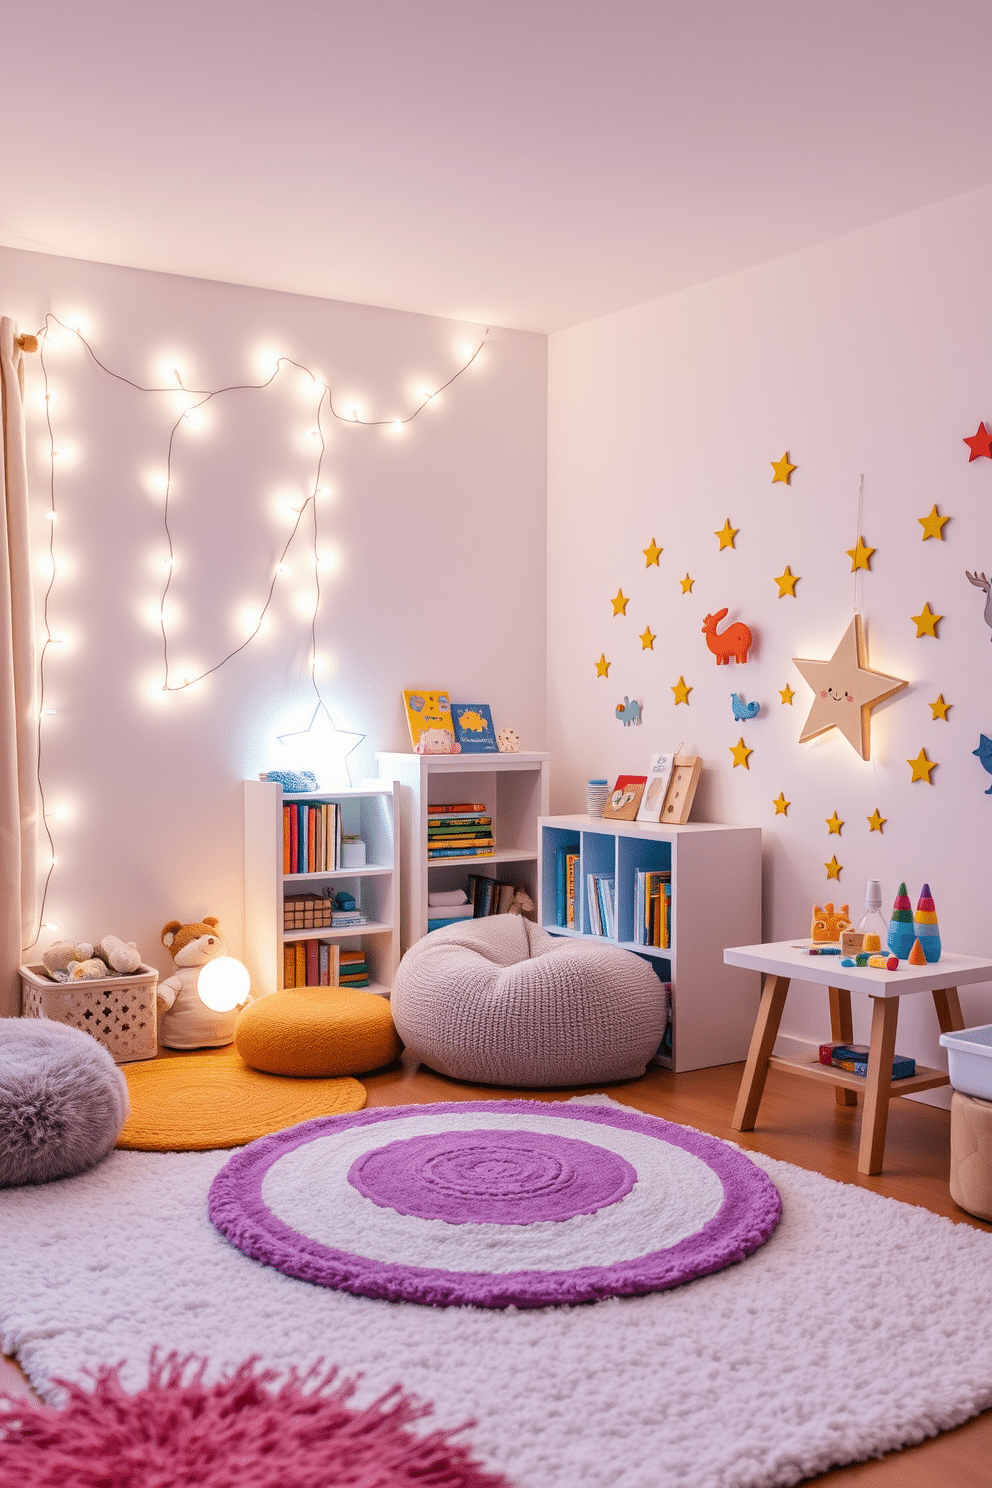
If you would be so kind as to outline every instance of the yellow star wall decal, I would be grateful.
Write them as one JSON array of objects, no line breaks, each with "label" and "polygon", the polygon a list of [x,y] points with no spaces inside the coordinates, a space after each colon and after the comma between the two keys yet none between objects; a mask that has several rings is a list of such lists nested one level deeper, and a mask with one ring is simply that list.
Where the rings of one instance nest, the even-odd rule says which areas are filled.
[{"label": "yellow star wall decal", "polygon": [[787,684],[786,687],[780,690],[780,696],[782,705],[787,705],[791,706],[794,695],[794,692]]},{"label": "yellow star wall decal", "polygon": [[642,645],[642,649],[653,649],[653,645],[656,635],[652,633],[648,625],[640,637]]},{"label": "yellow star wall decal", "polygon": [[925,634],[938,639],[937,626],[944,616],[932,612],[927,601],[920,614],[911,616],[911,620],[917,625],[916,638],[922,638]]},{"label": "yellow star wall decal", "polygon": [[679,682],[672,689],[675,695],[674,700],[675,705],[682,703],[689,705],[689,698],[688,694],[693,690],[691,686],[685,684],[684,679],[680,674]]},{"label": "yellow star wall decal", "polygon": [[734,768],[740,765],[749,770],[748,756],[754,751],[747,747],[741,736],[736,746],[729,747],[734,759]]},{"label": "yellow star wall decal", "polygon": [[613,615],[625,615],[626,607],[629,602],[629,597],[624,596],[621,588],[611,602],[613,606]]},{"label": "yellow star wall decal", "polygon": [[859,569],[870,571],[870,558],[876,550],[872,547],[867,546],[864,542],[863,537],[859,535],[855,549],[845,550],[852,561],[851,571],[852,573]]},{"label": "yellow star wall decal", "polygon": [[735,546],[735,538],[739,530],[732,528],[728,517],[726,520],[723,528],[715,532],[719,540],[719,550],[721,551],[725,548],[729,548],[733,549]]},{"label": "yellow star wall decal", "polygon": [[912,778],[911,783],[923,780],[929,784],[933,783],[930,778],[930,774],[937,762],[929,760],[924,747],[916,759],[908,759],[907,763],[912,767]]},{"label": "yellow star wall decal", "polygon": [[772,483],[782,482],[789,486],[791,474],[798,466],[789,462],[787,450],[781,459],[775,462],[770,462],[774,472]]},{"label": "yellow star wall decal", "polygon": [[687,572],[683,580],[680,581],[683,594],[691,593],[694,581]]},{"label": "yellow star wall decal", "polygon": [[947,717],[949,710],[953,705],[945,702],[941,692],[936,700],[929,705],[932,710],[932,721],[940,720],[949,721]]},{"label": "yellow star wall decal", "polygon": [[874,813],[867,818],[870,827],[870,831],[882,833],[883,827],[887,819],[881,816],[877,806]]},{"label": "yellow star wall decal", "polygon": [[646,559],[646,567],[654,565],[658,567],[658,561],[661,554],[664,550],[656,544],[654,537],[652,537],[649,548],[642,550]]},{"label": "yellow star wall decal", "polygon": [[870,757],[870,712],[878,703],[907,686],[907,681],[869,669],[861,615],[856,614],[830,659],[826,661],[793,658],[794,663],[815,695],[800,737],[800,743],[836,727],[864,760]]},{"label": "yellow star wall decal", "polygon": [[824,864],[827,880],[834,879],[839,881],[843,866],[838,863],[835,854],[830,861]]},{"label": "yellow star wall decal", "polygon": [[785,569],[782,575],[775,577],[774,581],[779,587],[779,593],[778,597],[784,597],[787,595],[795,597],[795,586],[798,581],[800,576],[792,575],[789,565],[786,565]]},{"label": "yellow star wall decal", "polygon": [[936,503],[927,517],[917,519],[923,527],[922,541],[932,538],[943,540],[942,526],[948,521],[949,517],[939,515]]},{"label": "yellow star wall decal", "polygon": [[596,663],[596,673],[597,677],[607,677],[611,663],[606,660],[604,652]]},{"label": "yellow star wall decal", "polygon": [[786,815],[791,802],[787,801],[784,796],[784,792],[780,792],[779,796],[773,802],[775,809],[775,815],[779,814]]},{"label": "yellow star wall decal", "polygon": [[829,834],[841,835],[841,830],[844,823],[835,811],[830,819],[825,819]]}]

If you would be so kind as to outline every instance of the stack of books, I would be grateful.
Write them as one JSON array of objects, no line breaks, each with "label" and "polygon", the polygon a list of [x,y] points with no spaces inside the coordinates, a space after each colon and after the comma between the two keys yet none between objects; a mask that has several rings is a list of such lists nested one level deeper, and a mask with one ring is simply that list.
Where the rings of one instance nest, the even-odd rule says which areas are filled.
[{"label": "stack of books", "polygon": [[331,927],[338,929],[353,926],[361,926],[369,923],[369,917],[357,908],[348,910],[333,909],[331,915]]},{"label": "stack of books", "polygon": [[341,867],[341,823],[339,805],[333,802],[296,801],[283,804],[283,874],[331,872]]},{"label": "stack of books", "polygon": [[461,857],[492,856],[495,847],[492,820],[483,803],[468,802],[448,805],[428,805],[428,860]]},{"label": "stack of books", "polygon": [[428,915],[428,932],[448,926],[474,917],[474,905],[469,899],[465,904],[432,906],[429,902]]},{"label": "stack of books", "polygon": [[287,895],[284,899],[284,930],[329,928],[332,922],[332,901],[327,897],[311,895]]},{"label": "stack of books", "polygon": [[341,949],[340,954],[340,962],[339,985],[343,987],[360,988],[367,988],[370,983],[370,975],[368,963],[362,951]]},{"label": "stack of books", "polygon": [[672,899],[670,870],[638,871],[636,879],[634,921],[635,943],[668,949],[671,945],[671,917]]},{"label": "stack of books", "polygon": [[614,890],[614,879],[612,875],[598,875],[588,874],[587,879],[587,897],[589,928],[592,934],[613,938],[615,934]]},{"label": "stack of books", "polygon": [[[863,1078],[867,1076],[869,1049],[868,1045],[835,1043],[820,1044],[819,1051],[819,1063],[842,1069]],[[911,1077],[916,1073],[915,1059],[908,1056],[893,1055],[892,1080]]]},{"label": "stack of books", "polygon": [[284,944],[284,967],[283,982],[284,988],[307,987],[324,987],[337,985],[339,972],[339,949],[337,945],[327,940],[315,938]]}]

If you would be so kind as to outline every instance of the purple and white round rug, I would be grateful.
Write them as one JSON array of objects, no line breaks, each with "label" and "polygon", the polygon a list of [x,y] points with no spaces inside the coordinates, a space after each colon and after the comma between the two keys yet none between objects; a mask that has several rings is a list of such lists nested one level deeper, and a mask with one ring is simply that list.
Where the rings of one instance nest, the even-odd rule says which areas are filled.
[{"label": "purple and white round rug", "polygon": [[374,1109],[313,1120],[253,1142],[232,1157],[210,1186],[209,1217],[230,1242],[251,1257],[300,1279],[361,1295],[438,1306],[537,1307],[664,1290],[746,1258],[769,1238],[781,1218],[781,1201],[775,1185],[745,1154],[713,1137],[623,1107],[509,1100]]}]

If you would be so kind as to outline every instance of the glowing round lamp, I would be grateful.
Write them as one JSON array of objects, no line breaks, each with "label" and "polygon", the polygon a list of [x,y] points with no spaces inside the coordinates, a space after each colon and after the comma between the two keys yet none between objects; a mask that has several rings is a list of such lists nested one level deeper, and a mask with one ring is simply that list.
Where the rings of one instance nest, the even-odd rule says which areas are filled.
[{"label": "glowing round lamp", "polygon": [[206,1007],[216,1012],[229,1012],[247,1000],[250,989],[250,980],[248,972],[244,965],[234,958],[222,956],[209,961],[201,968],[197,981],[197,994]]}]

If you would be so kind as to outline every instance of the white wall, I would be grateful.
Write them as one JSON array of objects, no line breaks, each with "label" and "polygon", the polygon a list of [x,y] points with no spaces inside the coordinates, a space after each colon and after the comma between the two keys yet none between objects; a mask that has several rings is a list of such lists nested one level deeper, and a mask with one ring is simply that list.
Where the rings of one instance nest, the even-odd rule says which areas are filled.
[{"label": "white wall", "polygon": [[[879,877],[888,906],[901,878],[914,901],[925,879],[933,889],[945,946],[992,956],[989,860],[992,782],[972,755],[982,732],[992,736],[992,634],[983,622],[984,595],[965,578],[965,569],[992,573],[992,460],[970,461],[962,438],[992,419],[992,190],[984,190],[794,256],[557,334],[549,348],[549,746],[555,755],[554,810],[580,809],[586,777],[644,770],[651,751],[679,745],[706,761],[697,818],[760,825],[764,835],[764,937],[776,940],[808,933],[812,903],[846,901],[859,918],[867,877]],[[791,657],[829,658],[851,619],[856,596],[864,613],[871,667],[907,679],[911,686],[874,712],[871,760],[863,762],[836,730],[801,746],[797,741],[812,698]],[[726,605],[757,637],[747,666],[717,667],[701,633],[703,616]],[[898,1048],[929,1064],[942,1063],[933,1008],[919,997],[902,1006]],[[822,997],[806,987],[788,1002],[783,1029],[811,1039],[829,1036]],[[877,550],[857,589],[846,550],[856,545],[858,476],[864,474],[864,540]],[[987,987],[961,994],[969,1022],[992,1021],[992,995]],[[644,726],[623,729],[613,715],[624,694],[644,700]],[[938,639],[918,638],[911,617],[927,603],[943,616]],[[919,522],[935,505],[949,517],[942,541],[923,541]],[[731,690],[762,704],[760,717],[742,725],[731,716]],[[922,749],[937,762],[930,785],[912,782],[908,761]],[[771,465],[787,450],[797,467],[790,486],[772,483]],[[800,578],[795,597],[780,598],[774,579],[788,565]],[[735,549],[721,551],[714,533],[728,518],[739,531]],[[752,749],[748,770],[734,766],[730,749],[741,736]],[[856,1035],[867,1040],[868,999],[856,999]],[[948,721],[934,721],[929,705],[940,693],[952,705]],[[642,551],[654,537],[665,550],[657,567],[647,567]],[[612,598],[620,586],[630,599],[625,617],[613,616]],[[827,881],[824,865],[835,854],[843,869],[839,883]],[[680,674],[692,688],[688,706],[673,702]],[[887,820],[882,833],[870,832],[866,818],[877,808]],[[771,804],[781,790],[792,804],[785,818]],[[845,822],[840,838],[824,822],[836,811]],[[601,652],[611,663],[608,680],[595,675]],[[645,625],[658,634],[652,650],[641,649]],[[678,583],[688,571],[696,583],[687,596]],[[779,701],[786,684],[796,691],[791,707]]]},{"label": "white wall", "polygon": [[[290,762],[274,736],[306,724],[314,707],[307,670],[312,576],[307,528],[298,533],[276,593],[270,630],[201,685],[162,697],[162,645],[155,618],[165,570],[161,496],[147,482],[164,467],[169,428],[178,414],[174,395],[144,395],[102,373],[70,336],[49,355],[55,442],[64,451],[56,483],[58,574],[50,605],[52,631],[70,643],[49,653],[42,774],[49,809],[69,813],[51,824],[58,854],[44,915],[65,935],[94,940],[110,932],[136,941],[148,962],[172,969],[158,938],[164,921],[218,915],[237,950],[243,935],[240,779]],[[545,633],[546,340],[539,336],[496,329],[476,364],[400,434],[322,419],[328,442],[323,477],[331,492],[318,505],[322,548],[337,564],[323,570],[316,643],[325,660],[320,684],[337,726],[367,735],[349,761],[355,781],[375,772],[374,751],[410,748],[400,693],[404,687],[446,686],[457,700],[490,702],[496,724],[516,726],[527,749],[545,746]],[[162,385],[162,361],[178,363],[188,384],[202,389],[262,380],[260,349],[275,349],[325,376],[339,402],[357,400],[365,417],[403,417],[419,403],[418,389],[446,383],[485,327],[0,249],[0,307],[33,331],[48,314],[84,317],[93,349],[109,368],[140,383]],[[312,490],[315,398],[309,380],[289,367],[268,392],[237,393],[212,401],[202,433],[181,432],[175,445],[172,525],[176,557],[170,644],[179,674],[212,665],[247,634],[239,610],[258,611],[290,525],[278,508]],[[39,357],[28,361],[29,423],[39,594],[46,580],[50,467]]]}]

